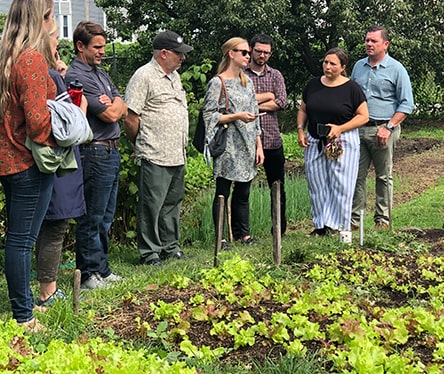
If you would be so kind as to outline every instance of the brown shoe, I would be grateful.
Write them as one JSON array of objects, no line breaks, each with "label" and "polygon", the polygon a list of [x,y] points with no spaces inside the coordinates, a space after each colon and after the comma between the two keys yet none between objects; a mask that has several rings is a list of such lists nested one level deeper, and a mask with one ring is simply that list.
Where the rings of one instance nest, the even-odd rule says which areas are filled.
[{"label": "brown shoe", "polygon": [[356,225],[353,225],[352,223],[351,227],[351,231],[359,231],[360,229],[360,227]]},{"label": "brown shoe", "polygon": [[18,323],[18,325],[23,326],[27,332],[32,333],[42,332],[47,330],[47,328],[43,325],[35,318],[34,318],[29,321],[20,323]]},{"label": "brown shoe", "polygon": [[388,224],[384,222],[377,222],[375,225],[375,231],[385,230],[389,228]]}]

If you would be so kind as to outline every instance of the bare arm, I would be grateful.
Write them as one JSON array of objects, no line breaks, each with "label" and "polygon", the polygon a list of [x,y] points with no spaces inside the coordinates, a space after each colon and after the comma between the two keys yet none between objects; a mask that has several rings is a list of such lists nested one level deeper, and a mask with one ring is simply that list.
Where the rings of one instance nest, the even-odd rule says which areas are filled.
[{"label": "bare arm", "polygon": [[262,137],[258,136],[256,138],[256,165],[259,166],[263,164],[265,159],[262,145],[261,138]]},{"label": "bare arm", "polygon": [[258,93],[256,94],[256,98],[258,103],[259,109],[262,112],[268,112],[277,111],[281,109],[279,106],[275,101],[275,96],[273,92],[266,92],[262,93]]},{"label": "bare arm", "polygon": [[349,131],[362,126],[368,122],[369,118],[367,103],[364,100],[357,109],[353,118],[349,121],[341,125],[328,124],[331,128],[327,138],[332,139],[338,138],[341,133]]},{"label": "bare arm", "polygon": [[298,143],[300,146],[305,148],[309,145],[308,138],[305,132],[305,125],[307,121],[306,105],[304,101],[302,101],[297,115],[297,123],[296,121],[298,128],[297,127],[298,137]]},{"label": "bare arm", "polygon": [[127,137],[133,145],[135,142],[140,126],[140,117],[136,113],[129,109],[124,121],[124,130]]},{"label": "bare arm", "polygon": [[102,103],[108,106],[106,110],[98,115],[99,119],[105,122],[112,123],[117,121],[127,116],[128,110],[126,103],[124,102],[122,98],[117,96],[111,101],[108,96],[102,95],[99,99]]},{"label": "bare arm", "polygon": [[236,120],[240,120],[246,123],[253,121],[257,118],[257,114],[252,113],[248,112],[236,112],[238,113],[228,114],[224,114],[220,117],[219,122],[219,124],[230,123],[235,121]]}]

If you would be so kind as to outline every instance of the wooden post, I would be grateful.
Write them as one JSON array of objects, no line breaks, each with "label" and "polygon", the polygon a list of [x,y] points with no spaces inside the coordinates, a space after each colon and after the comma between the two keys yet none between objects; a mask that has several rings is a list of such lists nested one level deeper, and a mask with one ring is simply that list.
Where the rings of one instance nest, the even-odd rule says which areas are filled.
[{"label": "wooden post", "polygon": [[227,226],[229,242],[233,242],[233,238],[231,222],[231,208],[229,199],[228,197],[226,202],[227,220]]},{"label": "wooden post", "polygon": [[223,194],[218,196],[217,208],[217,212],[216,233],[216,239],[214,257],[214,267],[217,267],[219,264],[218,255],[221,250],[222,240],[223,236],[224,214],[224,198]]},{"label": "wooden post", "polygon": [[79,308],[80,290],[81,272],[79,269],[75,269],[74,275],[73,294],[73,304],[74,314],[78,315]]},{"label": "wooden post", "polygon": [[273,257],[275,265],[280,265],[281,261],[281,213],[280,192],[281,184],[280,180],[278,180],[272,183],[272,210],[273,232]]}]

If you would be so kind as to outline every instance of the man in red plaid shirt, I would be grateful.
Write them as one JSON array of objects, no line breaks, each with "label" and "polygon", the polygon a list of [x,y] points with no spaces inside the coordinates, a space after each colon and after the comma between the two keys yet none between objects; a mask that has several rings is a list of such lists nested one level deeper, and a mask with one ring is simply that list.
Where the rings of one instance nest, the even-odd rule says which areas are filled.
[{"label": "man in red plaid shirt", "polygon": [[267,113],[259,118],[262,130],[262,141],[265,159],[264,166],[268,184],[271,190],[274,181],[281,180],[281,235],[285,234],[286,226],[286,197],[284,185],[285,172],[284,167],[285,160],[282,139],[279,128],[278,119],[278,111],[284,109],[287,104],[287,97],[284,79],[280,71],[269,66],[267,63],[273,51],[274,42],[272,38],[266,35],[261,34],[257,34],[250,40],[251,54],[251,60],[245,71],[248,76],[252,79],[255,89],[260,112]]}]

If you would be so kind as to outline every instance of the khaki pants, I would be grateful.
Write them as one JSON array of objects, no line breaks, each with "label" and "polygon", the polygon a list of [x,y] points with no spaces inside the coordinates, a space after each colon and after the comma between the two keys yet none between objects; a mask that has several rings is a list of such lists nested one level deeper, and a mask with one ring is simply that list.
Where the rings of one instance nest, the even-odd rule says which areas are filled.
[{"label": "khaki pants", "polygon": [[352,217],[352,225],[358,226],[360,219],[360,211],[365,210],[367,198],[366,185],[366,179],[369,168],[373,162],[375,173],[375,182],[376,196],[374,217],[374,221],[389,224],[391,204],[393,200],[393,182],[392,177],[393,155],[395,146],[400,137],[401,130],[400,125],[396,127],[387,142],[386,146],[376,146],[375,140],[378,126],[364,126],[359,129],[360,139],[360,155],[359,168],[355,192],[353,200]]},{"label": "khaki pants", "polygon": [[185,169],[184,165],[169,167],[165,167],[157,165],[142,159],[138,172],[138,194],[137,237],[138,249],[141,257],[149,261],[155,259],[159,259],[161,255],[170,256],[180,251],[179,244],[180,235],[179,230],[179,222],[181,205],[184,195],[184,179]]}]

